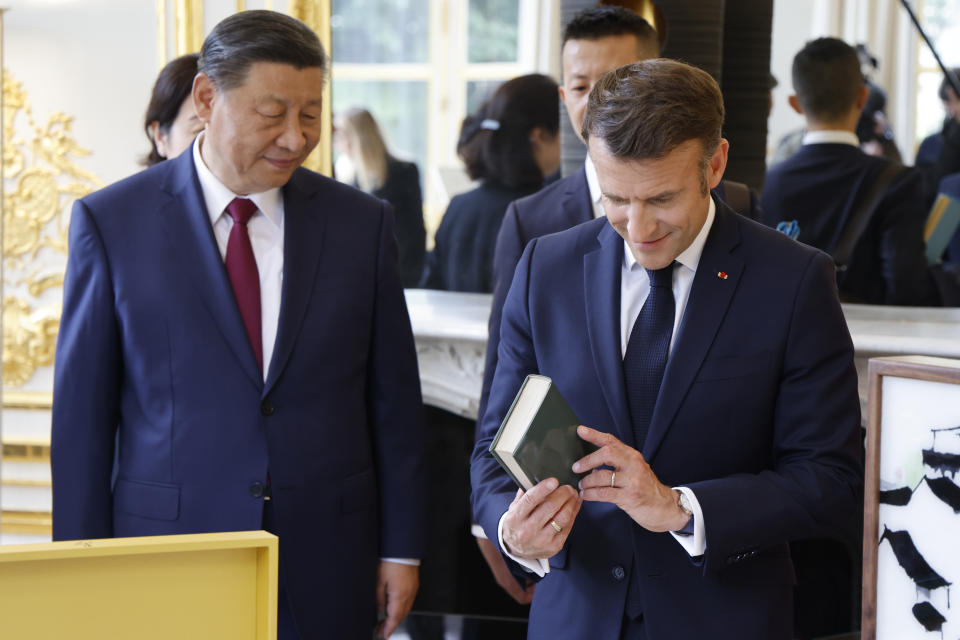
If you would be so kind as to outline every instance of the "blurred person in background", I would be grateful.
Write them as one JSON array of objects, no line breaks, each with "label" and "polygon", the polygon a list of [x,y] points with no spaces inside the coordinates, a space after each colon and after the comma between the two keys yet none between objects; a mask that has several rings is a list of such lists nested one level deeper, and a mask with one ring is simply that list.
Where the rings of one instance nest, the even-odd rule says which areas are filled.
[{"label": "blurred person in background", "polygon": [[197,135],[204,127],[194,108],[191,92],[197,71],[197,62],[199,55],[194,53],[179,57],[169,62],[160,72],[155,82],[144,120],[144,130],[153,147],[143,161],[146,166],[152,166],[168,158],[176,157],[190,146]]},{"label": "blurred person in background", "polygon": [[423,205],[418,167],[413,163],[397,159],[389,151],[376,121],[367,109],[352,108],[336,120],[335,141],[338,150],[348,158],[353,169],[352,183],[364,191],[393,204],[396,220],[396,232],[399,248],[399,265],[403,287],[416,287],[423,271],[425,251],[425,230],[423,216]]},{"label": "blurred person in background", "polygon": [[[915,166],[924,176],[926,197],[928,206],[933,202],[937,191],[938,177],[938,161],[944,148],[944,142],[947,135],[954,128],[960,129],[957,125],[960,121],[960,100],[945,77],[940,85],[938,94],[943,106],[945,114],[941,130],[926,137],[921,143],[916,155]],[[953,74],[960,79],[960,66],[952,69]],[[944,166],[940,171],[946,170]],[[960,171],[959,167],[954,171]]]},{"label": "blurred person in background", "polygon": [[545,178],[558,171],[560,160],[558,84],[549,77],[539,74],[531,74],[512,79],[500,86],[488,102],[475,113],[467,117],[462,124],[458,152],[471,178],[481,182],[479,187],[452,199],[436,233],[434,250],[428,255],[422,287],[455,291],[489,293],[493,291],[493,256],[498,232],[509,202],[536,192],[543,186]]}]

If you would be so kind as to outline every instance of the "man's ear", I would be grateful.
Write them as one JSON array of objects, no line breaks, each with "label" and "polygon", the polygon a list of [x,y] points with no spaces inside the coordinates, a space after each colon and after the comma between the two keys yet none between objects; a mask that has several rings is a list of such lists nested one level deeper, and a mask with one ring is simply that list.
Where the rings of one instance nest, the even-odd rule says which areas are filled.
[{"label": "man's ear", "polygon": [[798,98],[795,94],[791,94],[788,98],[788,102],[791,108],[797,113],[801,115],[805,115],[803,109],[799,102]]},{"label": "man's ear", "polygon": [[869,97],[870,89],[865,83],[859,87],[857,95],[856,105],[856,109],[858,113],[862,111]]},{"label": "man's ear", "polygon": [[728,158],[729,144],[727,140],[722,138],[708,164],[706,174],[708,189],[714,189],[721,181],[724,173]]},{"label": "man's ear", "polygon": [[200,72],[195,76],[192,91],[193,104],[198,117],[205,125],[208,124],[212,113],[213,104],[218,92],[218,91],[212,80],[207,74]]}]

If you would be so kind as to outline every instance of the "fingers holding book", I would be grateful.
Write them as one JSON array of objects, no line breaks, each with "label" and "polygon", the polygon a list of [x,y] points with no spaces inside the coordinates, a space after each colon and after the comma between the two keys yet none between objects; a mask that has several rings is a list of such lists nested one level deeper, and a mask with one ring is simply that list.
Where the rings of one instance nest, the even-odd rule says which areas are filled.
[{"label": "fingers holding book", "polygon": [[580,494],[583,500],[615,503],[635,521],[648,530],[660,532],[678,530],[683,527],[689,517],[677,504],[676,493],[669,487],[660,482],[640,452],[625,444],[611,434],[580,426],[577,435],[600,448],[575,462],[572,469],[576,473],[588,473],[580,482]]},{"label": "fingers holding book", "polygon": [[548,478],[535,485],[527,492],[519,491],[503,520],[502,538],[512,555],[529,559],[548,558],[560,551],[566,541],[581,505],[581,499],[576,489],[569,485],[560,485],[555,478]]}]

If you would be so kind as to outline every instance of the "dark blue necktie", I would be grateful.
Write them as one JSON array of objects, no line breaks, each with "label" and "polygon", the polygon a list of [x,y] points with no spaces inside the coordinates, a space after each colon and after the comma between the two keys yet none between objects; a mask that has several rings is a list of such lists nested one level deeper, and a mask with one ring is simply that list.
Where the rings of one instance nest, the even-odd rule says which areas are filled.
[{"label": "dark blue necktie", "polygon": [[[650,282],[650,291],[633,326],[623,362],[626,390],[637,450],[642,450],[665,370],[674,323],[675,307],[672,284],[674,262],[667,267],[657,270],[646,269]],[[639,579],[639,563],[634,559],[627,597],[626,614],[635,621],[643,612]]]},{"label": "dark blue necktie", "polygon": [[674,323],[675,307],[672,285],[673,262],[667,267],[657,270],[646,269],[650,282],[650,292],[642,307],[631,332],[623,362],[626,390],[637,450],[642,450],[665,370]]}]

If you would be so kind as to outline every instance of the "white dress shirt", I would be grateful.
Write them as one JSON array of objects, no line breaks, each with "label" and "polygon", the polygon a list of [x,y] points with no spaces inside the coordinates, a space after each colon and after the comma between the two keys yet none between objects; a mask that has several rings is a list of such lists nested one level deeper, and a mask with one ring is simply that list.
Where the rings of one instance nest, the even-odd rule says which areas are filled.
[{"label": "white dress shirt", "polygon": [[[716,206],[712,196],[709,200],[707,216],[701,229],[690,245],[676,259],[677,264],[673,272],[673,290],[675,303],[674,326],[670,344],[671,353],[688,301],[693,281],[706,240],[716,215]],[[630,334],[650,291],[649,278],[644,268],[637,263],[625,240],[621,270],[621,357],[625,356]],[[705,553],[705,525],[702,510],[692,490],[686,487],[673,487],[687,496],[693,514],[694,524],[694,535],[682,535],[670,532],[691,557],[696,557]],[[505,513],[498,523],[498,537],[501,548],[507,555],[529,571],[542,577],[549,572],[548,559],[529,560],[517,557],[507,551],[502,535]]]},{"label": "white dress shirt", "polygon": [[[264,192],[242,196],[235,194],[216,178],[203,161],[200,151],[204,135],[201,131],[193,145],[193,156],[204,200],[221,256],[225,260],[229,236],[234,223],[232,217],[224,210],[235,197],[245,197],[254,202],[258,210],[249,220],[247,227],[259,275],[261,295],[262,343],[264,368],[263,374],[266,379],[274,349],[280,312],[283,274],[284,221],[284,204],[281,188],[275,188]],[[420,559],[396,558],[382,558],[380,560],[410,565],[420,565]]]},{"label": "white dress shirt", "polygon": [[605,211],[602,204],[602,192],[599,184],[595,166],[591,158],[588,153],[585,162],[585,170],[590,199],[591,199],[593,210],[593,218],[605,217]]},{"label": "white dress shirt", "polygon": [[284,206],[281,188],[276,188],[260,193],[243,196],[236,195],[215,176],[204,163],[200,151],[204,136],[202,131],[193,144],[194,160],[204,200],[221,256],[225,260],[229,236],[234,223],[232,217],[224,211],[233,199],[239,197],[249,198],[257,207],[258,211],[250,218],[247,227],[259,275],[260,284],[262,343],[264,369],[263,375],[266,380],[275,344],[280,310],[283,272],[284,220]]},{"label": "white dress shirt", "polygon": [[802,141],[802,145],[817,144],[846,144],[860,148],[860,142],[856,134],[850,131],[842,130],[820,130],[816,131],[809,131],[804,134]]}]

